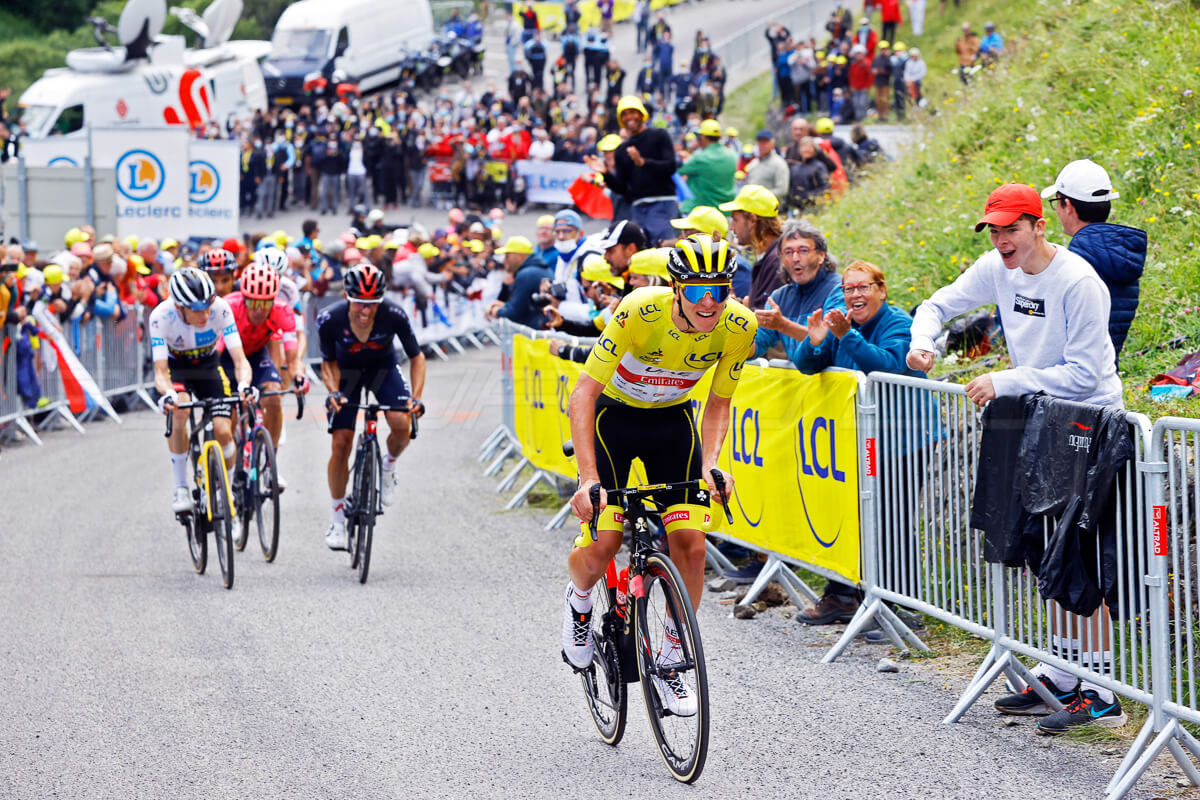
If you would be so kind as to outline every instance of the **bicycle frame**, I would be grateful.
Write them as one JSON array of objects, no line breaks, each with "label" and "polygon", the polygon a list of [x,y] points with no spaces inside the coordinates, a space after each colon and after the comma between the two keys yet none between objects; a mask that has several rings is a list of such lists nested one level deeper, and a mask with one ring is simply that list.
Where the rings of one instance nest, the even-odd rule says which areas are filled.
[{"label": "bicycle frame", "polygon": [[[215,435],[210,401],[201,400],[176,405],[176,409],[189,410],[189,437],[188,448],[194,466],[199,466],[203,496],[207,497],[211,481],[208,464],[208,456],[210,449],[216,449],[221,468],[225,473],[225,481],[227,500],[232,514],[236,517],[236,508],[234,504],[223,453]],[[166,437],[170,437],[173,427],[173,415],[167,414]],[[195,423],[193,410],[197,408],[202,409],[200,424]],[[211,503],[206,509],[207,522],[213,521]]]}]

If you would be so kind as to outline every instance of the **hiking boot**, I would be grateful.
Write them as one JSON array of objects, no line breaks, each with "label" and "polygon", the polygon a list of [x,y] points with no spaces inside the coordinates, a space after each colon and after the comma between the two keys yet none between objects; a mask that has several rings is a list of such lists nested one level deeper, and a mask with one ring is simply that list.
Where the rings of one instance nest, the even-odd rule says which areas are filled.
[{"label": "hiking boot", "polygon": [[[1024,691],[1008,695],[995,701],[994,706],[998,711],[1005,714],[1027,716],[1052,714],[1052,710],[1035,691],[1032,687],[1026,687]],[[1078,683],[1069,690],[1060,689],[1046,675],[1038,678],[1062,704],[1067,705],[1077,698],[1078,691]]]},{"label": "hiking boot", "polygon": [[837,623],[846,623],[852,620],[859,606],[858,599],[825,594],[815,606],[805,609],[797,614],[797,621],[807,625],[825,625]]},{"label": "hiking boot", "polygon": [[1125,724],[1127,717],[1124,713],[1119,702],[1115,696],[1111,702],[1103,702],[1095,690],[1087,689],[1079,692],[1077,698],[1065,708],[1039,721],[1037,726],[1039,733],[1050,734],[1061,734],[1072,728],[1088,725],[1097,725],[1103,727],[1119,727]]}]

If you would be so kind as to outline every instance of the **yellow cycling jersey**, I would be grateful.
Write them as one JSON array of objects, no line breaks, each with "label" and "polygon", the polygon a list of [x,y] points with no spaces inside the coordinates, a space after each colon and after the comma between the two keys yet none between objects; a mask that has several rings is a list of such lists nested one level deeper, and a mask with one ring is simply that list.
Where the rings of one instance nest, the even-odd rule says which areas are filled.
[{"label": "yellow cycling jersey", "polygon": [[720,397],[731,397],[745,360],[754,353],[757,324],[753,313],[736,301],[728,301],[712,333],[689,333],[678,330],[672,319],[673,290],[669,287],[642,287],[624,298],[593,348],[584,367],[585,373],[605,385],[603,394],[630,406],[644,408],[662,407],[682,402],[708,369],[716,367],[711,391]]}]

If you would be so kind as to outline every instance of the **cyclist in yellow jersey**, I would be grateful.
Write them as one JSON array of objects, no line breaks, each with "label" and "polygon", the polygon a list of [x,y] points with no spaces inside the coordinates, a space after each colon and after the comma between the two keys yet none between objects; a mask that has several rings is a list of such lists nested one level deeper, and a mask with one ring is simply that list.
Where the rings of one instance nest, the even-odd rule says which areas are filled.
[{"label": "cyclist in yellow jersey", "polygon": [[[707,478],[715,468],[729,425],[730,401],[745,360],[753,355],[757,326],[754,314],[730,297],[736,258],[727,243],[702,234],[680,240],[671,251],[667,266],[672,286],[637,288],[621,302],[593,349],[569,402],[571,429],[580,477],[579,487],[572,499],[572,508],[581,521],[591,519],[590,488],[596,484],[612,488],[627,485],[631,460],[640,458],[650,484]],[[581,669],[592,661],[591,620],[591,591],[622,544],[623,519],[618,506],[607,507],[603,490],[596,542],[571,552],[563,633],[564,654],[571,665]],[[704,524],[709,521],[708,492],[693,491],[656,494],[655,500],[666,507],[662,515],[671,554],[695,607],[701,598],[705,560]],[[696,702],[681,681],[656,677],[664,704],[681,717],[696,713]],[[716,370],[698,430],[689,393],[709,369]],[[678,635],[667,620],[666,642],[678,644]],[[658,656],[666,663],[677,660],[678,652],[667,649]],[[732,491],[733,477],[723,472],[727,491]]]}]

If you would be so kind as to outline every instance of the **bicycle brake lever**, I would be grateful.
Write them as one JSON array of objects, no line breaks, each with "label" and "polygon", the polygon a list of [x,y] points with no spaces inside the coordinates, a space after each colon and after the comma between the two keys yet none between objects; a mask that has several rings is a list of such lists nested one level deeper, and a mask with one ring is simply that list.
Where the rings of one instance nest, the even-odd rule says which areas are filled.
[{"label": "bicycle brake lever", "polygon": [[418,424],[418,417],[414,414],[410,414],[411,425],[410,430],[410,440],[414,440],[417,438],[419,425]]},{"label": "bicycle brake lever", "polygon": [[295,396],[297,396],[298,406],[296,419],[298,420],[302,418],[305,410],[305,404],[304,393],[298,391]]},{"label": "bicycle brake lever", "polygon": [[592,506],[592,516],[589,522],[589,526],[592,542],[597,541],[597,531],[599,511],[601,488],[600,484],[593,484],[589,491],[589,496]]},{"label": "bicycle brake lever", "polygon": [[169,439],[172,434],[173,430],[173,414],[166,414],[166,429],[164,437]]},{"label": "bicycle brake lever", "polygon": [[728,502],[728,498],[723,474],[717,469],[713,469],[710,473],[713,479],[713,482],[718,491],[718,495],[720,499],[729,524],[733,525],[733,516]]}]

